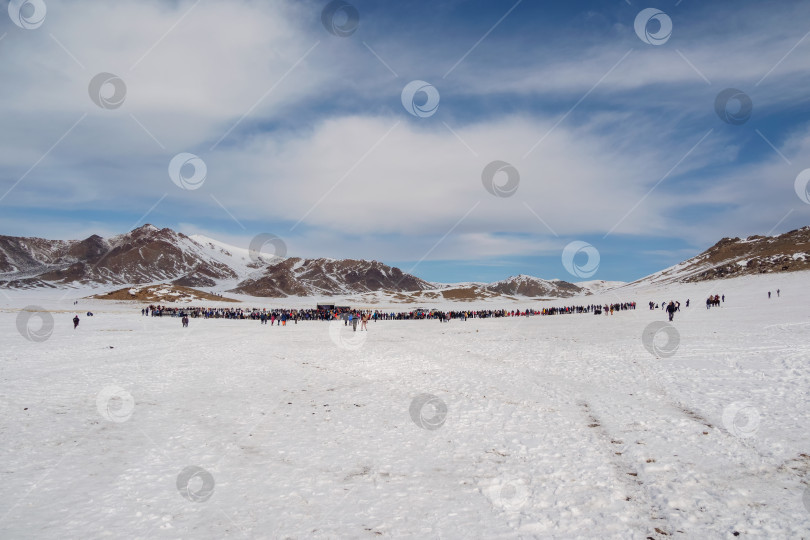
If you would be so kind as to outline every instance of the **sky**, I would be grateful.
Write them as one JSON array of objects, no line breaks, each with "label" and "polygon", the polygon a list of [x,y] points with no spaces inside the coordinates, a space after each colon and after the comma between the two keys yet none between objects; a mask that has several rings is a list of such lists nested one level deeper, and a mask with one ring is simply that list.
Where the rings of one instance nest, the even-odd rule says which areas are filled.
[{"label": "sky", "polygon": [[492,281],[519,274],[576,281],[591,279],[632,281],[693,256],[725,237],[781,233],[810,224],[806,171],[810,159],[810,3],[737,1],[451,1],[170,0],[3,0],[0,25],[0,235],[72,239],[120,234],[147,223],[247,247],[256,236],[269,233],[283,240],[287,256],[375,259],[435,282]]}]

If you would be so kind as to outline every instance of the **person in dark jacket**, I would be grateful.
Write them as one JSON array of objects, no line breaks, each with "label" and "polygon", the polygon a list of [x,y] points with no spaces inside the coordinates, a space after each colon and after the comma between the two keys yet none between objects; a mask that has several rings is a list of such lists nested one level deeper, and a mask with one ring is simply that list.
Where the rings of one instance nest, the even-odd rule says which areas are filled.
[{"label": "person in dark jacket", "polygon": [[80,320],[78,316],[79,315],[75,315],[73,319],[74,329],[74,330],[78,327]]},{"label": "person in dark jacket", "polygon": [[673,320],[674,314],[676,310],[676,307],[673,301],[670,301],[668,305],[666,306],[666,310],[668,314],[670,323]]}]

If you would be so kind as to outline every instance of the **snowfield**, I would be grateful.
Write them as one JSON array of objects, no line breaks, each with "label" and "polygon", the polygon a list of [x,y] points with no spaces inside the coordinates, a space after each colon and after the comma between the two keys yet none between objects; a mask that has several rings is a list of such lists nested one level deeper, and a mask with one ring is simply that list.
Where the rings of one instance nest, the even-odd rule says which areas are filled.
[{"label": "snowfield", "polygon": [[[304,322],[280,328],[249,321],[193,319],[185,330],[178,319],[141,317],[139,304],[80,300],[76,308],[63,291],[6,291],[0,300],[2,326],[0,537],[5,538],[622,538],[810,537],[810,361],[810,274],[803,272],[683,285],[627,286],[595,295],[550,302],[521,302],[525,308],[636,300],[638,309],[609,315],[582,314],[460,321],[382,321],[369,324],[369,333],[353,333],[341,323]],[[670,327],[662,310],[649,311],[647,302],[677,299],[683,305]],[[721,308],[705,309],[708,294],[726,294]],[[288,303],[261,300],[247,304],[280,308]],[[31,304],[47,309],[47,314],[20,311]],[[70,321],[77,312],[82,320],[75,332]],[[455,309],[487,306],[443,303]],[[293,302],[314,307],[314,299]]]}]

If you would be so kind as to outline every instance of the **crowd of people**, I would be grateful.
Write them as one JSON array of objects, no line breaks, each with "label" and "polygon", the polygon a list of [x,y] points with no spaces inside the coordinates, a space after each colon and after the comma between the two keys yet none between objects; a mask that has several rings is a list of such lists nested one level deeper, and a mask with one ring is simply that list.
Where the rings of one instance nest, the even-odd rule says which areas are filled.
[{"label": "crowd of people", "polygon": [[[256,320],[264,324],[286,326],[289,321],[296,325],[300,321],[324,321],[343,320],[345,325],[350,326],[356,331],[359,323],[361,331],[367,331],[367,323],[382,320],[437,320],[442,323],[457,320],[537,316],[592,313],[596,315],[612,315],[617,311],[636,310],[636,301],[601,305],[597,304],[551,307],[539,309],[494,309],[441,311],[436,309],[416,309],[408,311],[364,310],[353,309],[349,307],[320,306],[316,308],[282,309],[223,307],[182,307],[159,305],[150,305],[141,309],[141,316],[164,317],[180,317],[183,327],[188,327],[190,318]],[[674,300],[658,302],[649,301],[649,310],[663,309],[667,312],[669,321],[673,321],[675,313],[680,311],[681,303]],[[725,302],[725,295],[709,295],[706,301],[706,308],[718,307]],[[74,330],[79,324],[78,315],[73,318]],[[686,308],[690,307],[690,298],[685,303]],[[87,316],[92,317],[93,313],[88,311]],[[782,292],[777,288],[777,297]],[[768,297],[772,297],[769,290]]]},{"label": "crowd of people", "polygon": [[614,312],[628,310],[636,310],[636,302],[627,302],[625,303],[619,303],[600,305],[583,305],[547,308],[540,310],[539,314],[544,315],[570,314],[573,313],[592,313],[596,315],[600,315],[604,313],[606,315],[613,315]]},{"label": "crowd of people", "polygon": [[361,330],[367,330],[367,323],[382,320],[437,320],[442,323],[457,320],[538,316],[587,313],[611,315],[616,311],[635,310],[636,302],[619,303],[600,305],[594,304],[544,308],[540,309],[502,309],[452,310],[448,311],[420,309],[405,311],[371,310],[360,310],[347,307],[326,307],[294,309],[242,308],[236,307],[182,307],[159,305],[151,305],[141,309],[141,316],[162,317],[180,317],[184,327],[188,326],[189,318],[256,320],[263,324],[286,326],[288,322],[296,325],[300,321],[324,321],[341,320],[356,331],[358,323]]},{"label": "crowd of people", "polygon": [[157,305],[151,305],[141,310],[143,316],[161,317],[165,316],[172,317],[183,317],[213,319],[243,319],[258,320],[265,324],[269,321],[274,325],[277,321],[280,326],[286,326],[287,320],[296,323],[301,320],[330,320],[334,318],[334,313],[329,313],[323,310],[304,309],[300,310],[286,309],[275,309],[271,310],[255,308],[237,308],[185,307],[180,307]]}]

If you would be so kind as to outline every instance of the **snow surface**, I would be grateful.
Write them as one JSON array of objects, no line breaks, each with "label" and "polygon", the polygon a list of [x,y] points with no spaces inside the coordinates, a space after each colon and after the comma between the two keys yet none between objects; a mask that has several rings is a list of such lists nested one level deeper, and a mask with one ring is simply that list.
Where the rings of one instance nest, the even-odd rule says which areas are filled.
[{"label": "snow surface", "polygon": [[[798,537],[810,535],[810,495],[806,490],[810,468],[810,361],[810,273],[805,272],[690,284],[629,286],[592,296],[547,302],[478,303],[488,307],[541,306],[636,300],[639,309],[608,315],[579,315],[458,321],[371,322],[369,333],[352,333],[340,323],[312,322],[278,328],[250,321],[192,320],[185,330],[178,319],[141,317],[140,304],[66,298],[82,291],[0,291],[2,370],[0,538],[533,538],[665,538]],[[666,319],[645,305],[673,298],[683,303],[674,323],[677,350],[659,332],[649,353],[641,337],[649,325]],[[47,308],[54,321],[52,336],[42,342],[27,341],[17,327],[29,304]],[[726,294],[723,307],[707,310],[703,301],[708,294]],[[75,312],[83,319],[77,331],[69,323]],[[282,302],[252,300],[253,305],[279,306]]]}]

